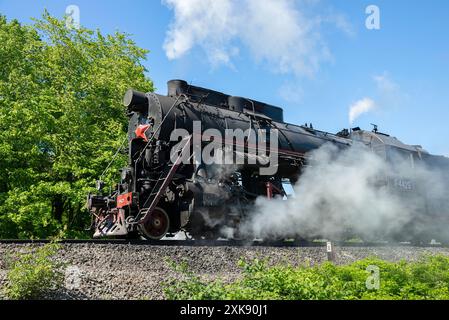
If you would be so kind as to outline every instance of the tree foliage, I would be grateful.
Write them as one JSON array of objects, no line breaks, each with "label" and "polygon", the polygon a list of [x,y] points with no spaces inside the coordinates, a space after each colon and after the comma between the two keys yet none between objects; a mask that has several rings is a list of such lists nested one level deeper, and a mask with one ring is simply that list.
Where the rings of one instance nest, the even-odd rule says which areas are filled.
[{"label": "tree foliage", "polygon": [[[35,21],[30,27],[0,16],[0,211],[0,237],[16,238],[45,237],[56,234],[63,228],[67,236],[80,235],[89,218],[85,206],[86,195],[93,190],[94,183],[125,138],[127,121],[124,108],[121,103],[124,92],[130,87],[145,91],[153,91],[153,84],[145,75],[145,69],[141,62],[146,58],[147,51],[138,47],[126,34],[117,32],[111,35],[105,35],[85,28],[75,29],[66,28],[65,21],[56,19],[45,12],[42,18]],[[113,172],[124,163],[125,155],[121,155],[112,167],[105,181],[111,181]]]}]

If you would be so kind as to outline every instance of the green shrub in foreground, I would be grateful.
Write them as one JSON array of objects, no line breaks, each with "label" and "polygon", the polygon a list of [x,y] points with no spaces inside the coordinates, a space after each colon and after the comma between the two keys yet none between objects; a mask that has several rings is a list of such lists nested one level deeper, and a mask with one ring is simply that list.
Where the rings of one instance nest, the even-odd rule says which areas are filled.
[{"label": "green shrub in foreground", "polygon": [[[243,272],[243,278],[226,284],[222,279],[207,281],[189,271],[184,263],[176,269],[183,274],[182,279],[165,285],[165,294],[168,299],[231,299],[254,300],[269,299],[286,300],[359,299],[449,299],[449,257],[443,256],[425,256],[414,262],[389,262],[374,258],[370,258],[358,261],[349,265],[339,266],[328,263],[316,266],[302,266],[296,267],[289,265],[268,266],[265,261],[255,260],[249,263],[241,261],[240,266]],[[367,269],[369,265],[379,268],[380,281],[378,289],[373,288],[369,289],[366,284],[371,274]]]},{"label": "green shrub in foreground", "polygon": [[52,259],[59,249],[60,245],[56,243],[50,243],[29,252],[20,254],[12,258],[10,262],[10,269],[7,275],[8,284],[5,289],[6,296],[11,299],[38,299],[42,297],[51,290],[60,287],[63,281],[63,275],[61,271],[61,265]]}]

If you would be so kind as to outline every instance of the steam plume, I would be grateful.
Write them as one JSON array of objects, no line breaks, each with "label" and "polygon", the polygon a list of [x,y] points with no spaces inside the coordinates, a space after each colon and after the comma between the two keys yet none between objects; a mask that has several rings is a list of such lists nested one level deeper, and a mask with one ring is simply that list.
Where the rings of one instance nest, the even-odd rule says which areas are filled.
[{"label": "steam plume", "polygon": [[448,212],[447,183],[442,177],[442,173],[417,165],[412,165],[409,157],[393,156],[393,167],[380,156],[363,146],[355,146],[339,152],[334,145],[325,145],[311,154],[311,166],[306,168],[294,188],[295,197],[286,201],[281,199],[269,200],[263,197],[257,198],[254,213],[242,228],[243,232],[259,238],[296,236],[309,237],[340,238],[346,234],[355,234],[367,239],[380,239],[399,234],[404,235],[424,231],[424,224],[415,225],[413,230],[407,230],[411,221],[424,214],[422,221],[435,224],[435,220],[423,211],[431,205],[441,206],[440,214]]},{"label": "steam plume", "polygon": [[353,123],[358,117],[364,113],[368,112],[373,109],[375,108],[375,104],[373,100],[369,98],[363,98],[352,105],[350,106],[349,115],[349,120],[350,124],[354,124]]}]

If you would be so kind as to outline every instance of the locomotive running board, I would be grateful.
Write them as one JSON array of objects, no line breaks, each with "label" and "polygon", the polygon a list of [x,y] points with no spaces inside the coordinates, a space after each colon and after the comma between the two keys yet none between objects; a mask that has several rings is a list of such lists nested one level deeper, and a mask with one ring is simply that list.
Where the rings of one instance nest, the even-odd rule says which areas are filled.
[{"label": "locomotive running board", "polygon": [[[143,207],[139,212],[135,219],[136,223],[142,224],[146,223],[150,217],[152,213],[156,207],[161,197],[165,192],[168,186],[172,180],[177,170],[181,163],[183,156],[188,148],[190,148],[191,143],[192,135],[183,138],[181,142],[181,151],[180,153],[172,165],[168,173],[164,178],[160,178],[153,189],[157,189],[160,180],[163,184],[160,186],[158,191],[155,193],[152,192],[153,197],[150,196],[146,201]],[[145,206],[148,201],[152,201],[149,207],[145,209]]]}]

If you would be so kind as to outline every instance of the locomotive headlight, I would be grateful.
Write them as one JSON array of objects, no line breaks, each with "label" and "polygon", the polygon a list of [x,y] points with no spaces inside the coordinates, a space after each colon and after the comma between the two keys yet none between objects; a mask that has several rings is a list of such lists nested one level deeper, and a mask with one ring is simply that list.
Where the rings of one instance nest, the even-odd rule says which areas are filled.
[{"label": "locomotive headlight", "polygon": [[96,183],[96,188],[99,192],[100,191],[102,190],[104,186],[104,182],[100,180],[97,180]]},{"label": "locomotive headlight", "polygon": [[122,171],[121,176],[122,181],[126,181],[126,180],[128,176],[128,169],[127,171],[126,169]]},{"label": "locomotive headlight", "polygon": [[132,176],[132,169],[128,168],[124,168],[126,169],[122,169],[121,176],[122,181],[124,182],[128,182],[128,180],[130,180]]}]

